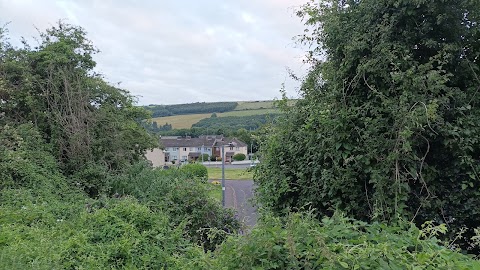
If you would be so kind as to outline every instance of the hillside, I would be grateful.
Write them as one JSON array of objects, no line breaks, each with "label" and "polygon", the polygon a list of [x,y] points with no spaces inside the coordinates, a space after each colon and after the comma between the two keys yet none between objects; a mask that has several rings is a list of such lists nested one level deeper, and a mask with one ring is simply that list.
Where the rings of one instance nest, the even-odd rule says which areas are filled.
[{"label": "hillside", "polygon": [[[166,124],[171,124],[173,129],[186,129],[190,128],[201,120],[210,118],[213,112],[219,117],[239,117],[259,115],[264,115],[279,114],[280,110],[275,107],[275,102],[272,100],[268,101],[251,101],[229,102],[196,103],[172,105],[152,105],[144,107],[152,112],[152,122],[156,122],[158,126],[162,126]],[[158,115],[160,110],[168,110],[169,114],[174,112],[170,108],[177,108],[175,115],[171,115],[158,117],[154,117],[154,113]],[[295,100],[291,100],[291,104],[294,104]],[[236,106],[231,106],[233,102]]]}]

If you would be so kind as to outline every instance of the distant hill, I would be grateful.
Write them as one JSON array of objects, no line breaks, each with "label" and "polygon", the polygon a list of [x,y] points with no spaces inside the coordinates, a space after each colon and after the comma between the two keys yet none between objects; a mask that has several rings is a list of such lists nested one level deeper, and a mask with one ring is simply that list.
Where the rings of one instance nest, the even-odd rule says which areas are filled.
[{"label": "distant hill", "polygon": [[[250,101],[228,102],[202,102],[186,104],[166,105],[153,105],[145,106],[146,109],[152,111],[152,121],[157,123],[158,127],[168,124],[173,129],[188,129],[198,123],[203,119],[210,118],[214,112],[217,117],[244,117],[241,119],[230,118],[229,120],[222,121],[222,126],[226,123],[230,123],[237,125],[243,122],[247,127],[250,116],[279,114],[280,110],[275,107],[275,102],[271,100],[269,101]],[[210,120],[199,125],[212,124],[220,120]],[[296,100],[291,100],[292,105]],[[259,119],[258,117],[253,117],[252,119]],[[261,120],[266,118],[260,117]]]}]

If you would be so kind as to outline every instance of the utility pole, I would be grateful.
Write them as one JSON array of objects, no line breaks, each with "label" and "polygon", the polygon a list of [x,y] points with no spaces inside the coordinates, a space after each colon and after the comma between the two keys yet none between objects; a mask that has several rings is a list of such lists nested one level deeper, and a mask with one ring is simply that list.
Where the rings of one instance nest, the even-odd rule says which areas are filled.
[{"label": "utility pole", "polygon": [[224,152],[225,154],[224,145],[223,143],[222,146],[222,154],[221,152],[222,158],[222,206],[225,207],[225,157]]}]

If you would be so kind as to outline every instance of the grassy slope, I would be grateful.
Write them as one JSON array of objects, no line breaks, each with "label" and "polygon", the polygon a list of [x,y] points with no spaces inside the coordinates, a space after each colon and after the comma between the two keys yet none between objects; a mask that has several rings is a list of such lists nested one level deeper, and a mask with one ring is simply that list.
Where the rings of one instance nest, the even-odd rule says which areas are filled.
[{"label": "grassy slope", "polygon": [[[163,117],[153,118],[152,121],[156,121],[159,126],[163,125],[166,123],[172,124],[172,129],[190,128],[194,124],[202,119],[207,118],[211,116],[211,114],[189,114],[187,115],[178,115]],[[217,117],[236,116],[241,116],[258,115],[263,114],[276,113],[280,111],[277,109],[270,108],[266,109],[251,109],[247,110],[233,111],[222,113],[217,113]]]},{"label": "grassy slope", "polygon": [[238,104],[236,108],[235,107],[235,111],[244,110],[248,110],[265,109],[269,109],[274,108],[274,101],[240,101],[242,102],[238,102]]}]

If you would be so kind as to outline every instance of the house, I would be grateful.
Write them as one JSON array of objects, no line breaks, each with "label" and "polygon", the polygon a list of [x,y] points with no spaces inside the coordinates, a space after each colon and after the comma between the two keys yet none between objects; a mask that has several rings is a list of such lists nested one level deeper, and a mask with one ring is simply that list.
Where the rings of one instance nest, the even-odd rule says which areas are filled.
[{"label": "house", "polygon": [[182,137],[176,136],[163,136],[160,140],[164,148],[165,158],[165,162],[178,162],[202,160],[203,154],[207,154],[209,157],[214,156],[220,158],[222,146],[223,145],[225,149],[225,160],[230,163],[234,154],[241,153],[247,155],[247,145],[243,142],[235,138],[228,138],[221,135],[204,135],[197,138],[192,138],[189,136]]},{"label": "house", "polygon": [[165,165],[165,153],[162,149],[156,148],[152,150],[146,152],[145,156],[151,163],[153,167],[161,167]]}]

